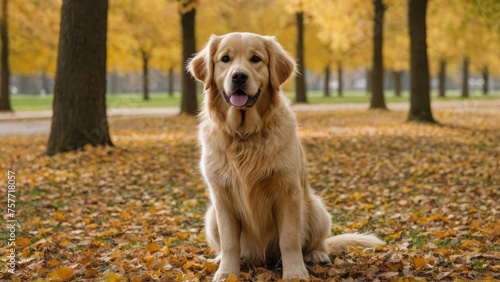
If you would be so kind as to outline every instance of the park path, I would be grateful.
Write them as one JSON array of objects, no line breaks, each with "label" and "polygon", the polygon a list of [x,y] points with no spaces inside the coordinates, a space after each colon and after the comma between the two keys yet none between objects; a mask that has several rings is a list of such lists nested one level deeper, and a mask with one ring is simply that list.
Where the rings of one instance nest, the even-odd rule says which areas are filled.
[{"label": "park path", "polygon": [[[29,112],[0,113],[0,136],[15,135],[25,135],[48,134],[50,131],[50,124],[52,115],[52,111],[33,111]],[[500,98],[493,100],[468,100],[446,101],[436,101],[432,103],[432,109],[453,109],[466,111],[469,110],[478,110],[485,111],[500,112]],[[171,116],[179,113],[179,107],[166,107],[164,108],[135,108],[113,109],[108,109],[108,117],[119,116]],[[368,105],[364,103],[345,103],[343,104],[317,104],[313,105],[299,104],[293,106],[296,112],[311,111],[360,110],[368,109]],[[398,102],[396,103],[388,103],[388,109],[396,111],[409,111],[409,102]]]}]

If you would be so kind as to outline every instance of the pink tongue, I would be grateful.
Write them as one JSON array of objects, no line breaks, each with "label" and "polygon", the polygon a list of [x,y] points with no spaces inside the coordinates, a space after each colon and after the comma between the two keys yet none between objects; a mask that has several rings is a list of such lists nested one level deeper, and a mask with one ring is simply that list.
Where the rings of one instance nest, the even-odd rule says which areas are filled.
[{"label": "pink tongue", "polygon": [[231,96],[230,99],[231,104],[237,107],[239,107],[243,106],[247,103],[248,99],[248,95],[242,94],[235,94]]}]

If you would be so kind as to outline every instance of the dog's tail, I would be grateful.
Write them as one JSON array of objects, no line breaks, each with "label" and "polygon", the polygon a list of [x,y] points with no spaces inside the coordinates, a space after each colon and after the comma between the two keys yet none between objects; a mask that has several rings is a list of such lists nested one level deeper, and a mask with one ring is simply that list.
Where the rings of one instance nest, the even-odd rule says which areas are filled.
[{"label": "dog's tail", "polygon": [[381,245],[385,245],[385,243],[374,235],[372,234],[360,234],[354,233],[352,234],[344,234],[331,237],[325,240],[325,242],[328,248],[330,253],[335,254],[342,253],[340,252],[345,251],[350,247],[360,246],[366,248],[372,248]]}]

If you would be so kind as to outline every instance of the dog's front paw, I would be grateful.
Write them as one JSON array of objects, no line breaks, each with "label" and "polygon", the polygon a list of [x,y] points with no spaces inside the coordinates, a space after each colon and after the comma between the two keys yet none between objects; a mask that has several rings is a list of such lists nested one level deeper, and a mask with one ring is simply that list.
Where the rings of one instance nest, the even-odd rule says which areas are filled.
[{"label": "dog's front paw", "polygon": [[306,269],[304,265],[303,265],[299,267],[295,267],[292,269],[288,269],[284,270],[283,277],[284,281],[285,280],[297,279],[304,280],[309,278],[309,274]]},{"label": "dog's front paw", "polygon": [[214,276],[212,280],[212,282],[221,282],[226,280],[231,274],[235,276],[235,277],[239,277],[239,273],[234,273],[228,272],[230,273],[225,272],[217,271]]},{"label": "dog's front paw", "polygon": [[327,253],[319,250],[314,250],[304,256],[304,260],[309,263],[314,263],[331,264],[330,258],[329,257]]}]

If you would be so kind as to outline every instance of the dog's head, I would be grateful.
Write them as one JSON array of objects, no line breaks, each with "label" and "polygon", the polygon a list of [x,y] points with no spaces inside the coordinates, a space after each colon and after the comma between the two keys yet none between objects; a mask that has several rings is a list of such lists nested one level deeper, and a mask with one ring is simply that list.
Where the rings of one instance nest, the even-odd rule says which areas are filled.
[{"label": "dog's head", "polygon": [[188,71],[198,80],[204,83],[206,95],[211,95],[215,97],[208,97],[209,100],[216,101],[222,97],[228,106],[243,110],[251,108],[255,105],[266,100],[269,102],[275,92],[279,91],[280,87],[296,70],[296,63],[277,41],[274,37],[257,35],[252,33],[230,33],[222,36],[211,36],[207,44],[188,64]]}]

